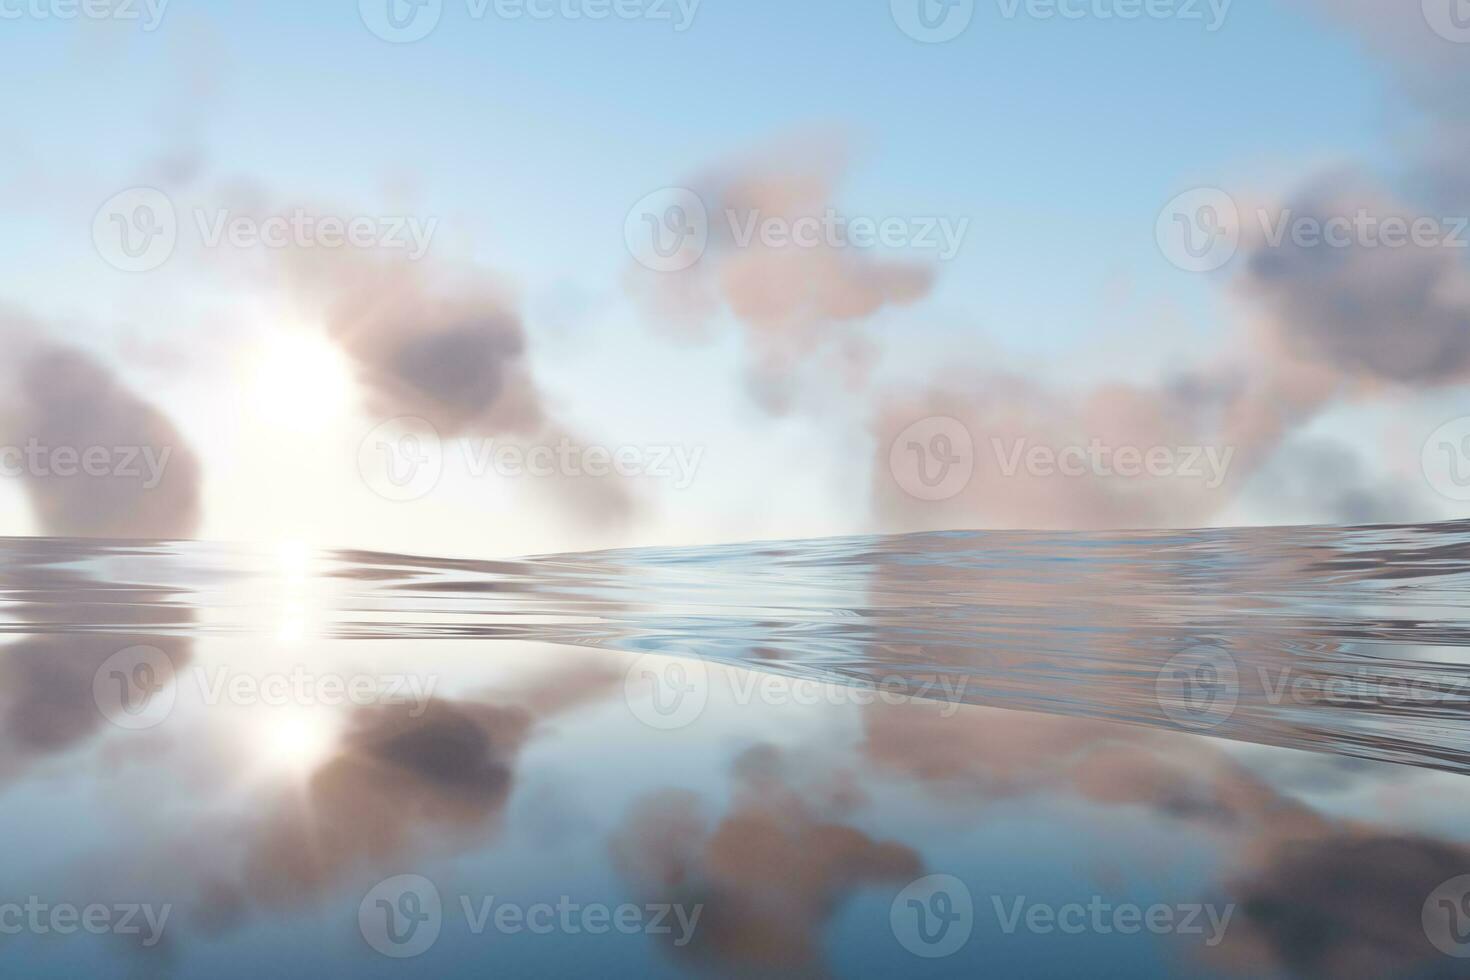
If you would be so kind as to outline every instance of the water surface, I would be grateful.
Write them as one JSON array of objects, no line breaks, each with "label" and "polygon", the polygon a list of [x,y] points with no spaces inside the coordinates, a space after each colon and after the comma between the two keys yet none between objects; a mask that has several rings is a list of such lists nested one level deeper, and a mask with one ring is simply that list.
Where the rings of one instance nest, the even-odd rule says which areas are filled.
[{"label": "water surface", "polygon": [[[1466,642],[1470,524],[1086,535],[963,532],[479,561],[206,544],[13,539],[0,544],[4,830],[11,847],[0,897],[2,955],[28,976],[483,975],[491,970],[674,976],[694,974],[1260,976],[1465,976],[1470,959],[1470,870]],[[97,929],[67,928],[66,907],[93,908]]]}]

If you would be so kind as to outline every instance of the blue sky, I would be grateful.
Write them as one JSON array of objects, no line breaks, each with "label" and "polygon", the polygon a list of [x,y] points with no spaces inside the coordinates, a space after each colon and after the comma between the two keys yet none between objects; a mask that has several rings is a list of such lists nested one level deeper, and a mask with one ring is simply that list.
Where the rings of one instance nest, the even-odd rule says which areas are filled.
[{"label": "blue sky", "polygon": [[[637,434],[661,425],[728,450],[710,457],[735,485],[767,452],[808,462],[771,464],[801,491],[837,504],[794,508],[790,521],[749,523],[763,503],[724,485],[641,536],[681,537],[690,527],[786,534],[864,529],[867,477],[847,459],[864,455],[860,404],[772,418],[750,408],[739,363],[748,351],[727,325],[709,346],[669,342],[663,323],[628,294],[624,222],[634,201],[807,133],[838,133],[848,152],[830,203],[848,214],[941,216],[970,223],[960,255],[941,264],[922,303],[884,307],[857,328],[881,339],[878,375],[919,375],[968,362],[1054,376],[1152,383],[1161,371],[1231,345],[1230,272],[1200,276],[1172,267],[1155,244],[1155,221],[1167,200],[1199,185],[1273,197],[1345,164],[1392,176],[1421,117],[1397,86],[1395,64],[1305,0],[1231,4],[1218,31],[1198,20],[1005,17],[1000,0],[978,1],[970,28],[949,43],[925,44],[904,34],[886,2],[737,3],[703,0],[686,32],[662,20],[473,19],[464,0],[447,0],[438,28],[417,43],[391,44],[370,33],[354,2],[216,4],[172,0],[153,32],[126,22],[61,21],[25,15],[2,22],[0,53],[13,92],[0,111],[13,150],[0,164],[0,200],[14,233],[0,244],[9,271],[3,302],[49,323],[147,389],[195,442],[221,443],[220,428],[247,410],[220,403],[221,377],[259,331],[312,331],[223,261],[173,262],[147,276],[125,275],[99,261],[87,231],[98,205],[123,188],[169,182],[194,200],[239,200],[242,195],[351,213],[417,213],[437,220],[436,253],[494,275],[523,317],[535,375],[569,424]],[[229,537],[262,533],[248,519],[220,519],[206,527]],[[208,472],[242,467],[237,447]],[[195,365],[189,373],[158,368],[170,358]],[[693,397],[700,417],[669,410]],[[340,417],[343,434],[373,419]]]}]

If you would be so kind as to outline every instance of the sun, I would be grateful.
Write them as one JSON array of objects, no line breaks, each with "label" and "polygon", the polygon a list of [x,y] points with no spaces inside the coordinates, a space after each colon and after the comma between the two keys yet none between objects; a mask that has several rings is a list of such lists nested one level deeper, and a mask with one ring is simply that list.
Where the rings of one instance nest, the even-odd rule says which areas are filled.
[{"label": "sun", "polygon": [[303,326],[267,329],[245,356],[245,389],[248,394],[246,408],[255,423],[293,432],[318,433],[348,413],[352,406],[353,384],[349,366],[340,351],[318,330]]}]

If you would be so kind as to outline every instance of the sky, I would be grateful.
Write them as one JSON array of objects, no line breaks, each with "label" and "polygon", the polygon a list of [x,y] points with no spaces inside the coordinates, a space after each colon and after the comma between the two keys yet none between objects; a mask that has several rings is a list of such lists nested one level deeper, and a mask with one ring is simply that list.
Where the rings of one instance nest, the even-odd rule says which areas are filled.
[{"label": "sky", "polygon": [[[1469,130],[1453,95],[1470,77],[1470,52],[1453,3],[1290,0],[1243,4],[1116,0],[745,3],[392,1],[255,4],[0,0],[0,63],[14,94],[3,106],[0,328],[12,349],[0,444],[91,449],[172,452],[159,475],[63,476],[31,459],[0,477],[0,532],[281,541],[467,556],[963,527],[1095,528],[1432,520],[1462,516],[1470,453],[1461,382],[1470,376],[1470,281],[1455,215],[1470,214],[1453,151]],[[1360,212],[1434,220],[1434,241],[1391,248],[1360,228],[1344,248],[1270,231],[1282,215],[1327,221]],[[1224,194],[1236,255],[1202,272],[1172,242],[1176,201],[1206,234],[1203,193]],[[685,268],[652,268],[640,238],[692,199],[706,244]],[[895,230],[872,247],[840,235],[802,244],[765,236],[832,213]],[[173,229],[164,253],[129,259],[117,237],[146,204]],[[950,459],[968,479],[935,488],[906,467]],[[1118,450],[1157,451],[1158,472],[1120,475]],[[360,224],[359,243],[333,240],[329,222]],[[263,242],[293,214],[314,224]],[[393,481],[416,458],[418,485]]]}]

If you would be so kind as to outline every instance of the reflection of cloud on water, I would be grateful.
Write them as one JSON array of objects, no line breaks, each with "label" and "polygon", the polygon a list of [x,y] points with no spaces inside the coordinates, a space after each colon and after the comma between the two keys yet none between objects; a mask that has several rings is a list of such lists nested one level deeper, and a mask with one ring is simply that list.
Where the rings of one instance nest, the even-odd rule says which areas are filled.
[{"label": "reflection of cloud on water", "polygon": [[708,968],[810,976],[823,970],[822,932],[847,897],[864,886],[911,880],[922,868],[918,853],[899,842],[875,840],[846,822],[861,797],[852,774],[829,777],[825,786],[801,759],[767,745],[745,751],[734,761],[734,800],[724,816],[711,821],[703,800],[691,791],[673,790],[652,794],[635,804],[613,841],[613,858],[626,877],[654,900],[704,906],[693,943],[670,951]]}]

